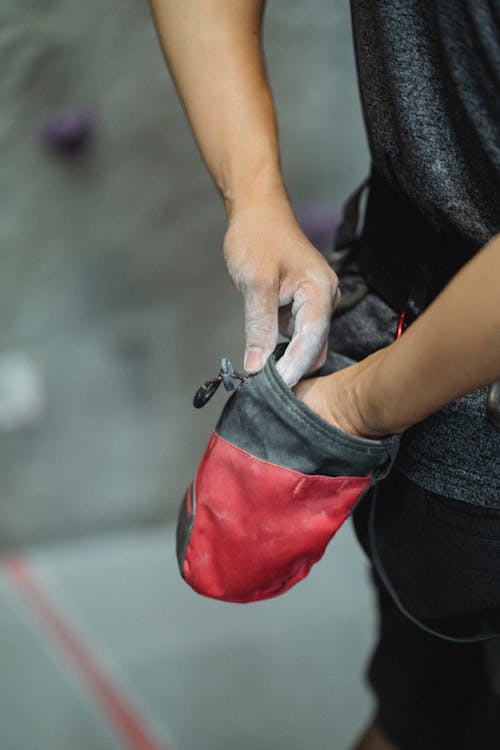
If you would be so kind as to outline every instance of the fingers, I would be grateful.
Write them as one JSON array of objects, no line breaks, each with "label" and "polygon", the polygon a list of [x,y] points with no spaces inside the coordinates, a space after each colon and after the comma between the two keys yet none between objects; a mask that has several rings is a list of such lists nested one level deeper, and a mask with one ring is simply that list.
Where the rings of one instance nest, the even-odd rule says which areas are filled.
[{"label": "fingers", "polygon": [[262,368],[265,362],[276,346],[278,337],[278,292],[277,285],[266,282],[249,286],[244,291],[245,315],[245,325],[246,341],[244,367],[246,371],[251,373],[256,372]]},{"label": "fingers", "polygon": [[281,377],[289,387],[293,387],[306,373],[324,364],[328,343],[328,335],[333,311],[340,298],[340,294],[337,287],[332,297],[332,288],[327,284],[319,286],[313,283],[303,286],[295,292],[292,310],[292,314],[295,324],[292,338],[283,356],[277,363],[277,369]]},{"label": "fingers", "polygon": [[306,375],[316,371],[320,368],[325,364],[327,358],[328,346],[328,333],[327,338],[318,356],[315,361],[310,368],[306,371]]},{"label": "fingers", "polygon": [[286,338],[291,339],[293,335],[294,325],[294,320],[292,314],[292,303],[279,307],[278,312],[278,319],[279,333]]}]

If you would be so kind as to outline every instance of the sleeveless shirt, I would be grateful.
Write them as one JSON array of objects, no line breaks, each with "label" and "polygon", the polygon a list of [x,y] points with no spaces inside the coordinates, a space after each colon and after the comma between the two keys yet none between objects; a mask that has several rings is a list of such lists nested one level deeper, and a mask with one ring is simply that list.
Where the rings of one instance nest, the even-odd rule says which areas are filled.
[{"label": "sleeveless shirt", "polygon": [[[449,236],[458,235],[471,246],[471,256],[500,230],[500,0],[351,0],[351,14],[359,85],[365,126],[373,165],[379,174],[394,188],[409,198],[432,228]],[[405,432],[395,466],[420,486],[455,499],[481,505],[500,507],[500,431],[491,424],[486,415],[487,386],[457,399]],[[358,359],[393,341],[397,314],[375,293],[370,293],[355,309],[333,321],[331,339],[338,350]],[[356,283],[355,273],[340,279],[345,288]],[[445,252],[453,254],[452,242]]]}]

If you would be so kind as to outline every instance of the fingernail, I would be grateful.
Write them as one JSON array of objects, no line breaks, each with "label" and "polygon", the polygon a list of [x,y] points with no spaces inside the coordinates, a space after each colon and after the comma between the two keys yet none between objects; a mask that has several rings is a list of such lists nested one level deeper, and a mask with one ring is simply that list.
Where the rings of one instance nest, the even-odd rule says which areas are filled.
[{"label": "fingernail", "polygon": [[262,350],[250,350],[245,353],[244,366],[245,370],[252,371],[261,369],[264,363],[264,358]]}]

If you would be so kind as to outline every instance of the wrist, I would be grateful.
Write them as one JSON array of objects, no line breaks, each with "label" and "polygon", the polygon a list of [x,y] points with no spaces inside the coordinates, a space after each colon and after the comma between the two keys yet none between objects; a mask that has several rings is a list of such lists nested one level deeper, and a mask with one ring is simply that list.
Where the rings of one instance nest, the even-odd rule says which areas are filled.
[{"label": "wrist", "polygon": [[413,422],[408,421],[409,413],[404,407],[403,401],[392,378],[394,364],[390,362],[393,343],[373,353],[355,365],[356,371],[353,375],[352,382],[352,399],[355,411],[359,416],[361,423],[368,425],[374,436],[380,436],[401,433],[412,426]]},{"label": "wrist", "polygon": [[402,432],[411,425],[398,421],[394,408],[394,400],[387,385],[384,369],[388,346],[375,352],[356,364],[335,372],[328,376],[329,382],[329,410],[334,422],[351,433],[375,439]]},{"label": "wrist", "polygon": [[266,166],[265,168],[237,180],[225,181],[223,185],[218,185],[223,199],[228,219],[230,221],[242,214],[246,213],[254,207],[262,204],[267,205],[272,202],[291,210],[289,197],[279,169]]}]

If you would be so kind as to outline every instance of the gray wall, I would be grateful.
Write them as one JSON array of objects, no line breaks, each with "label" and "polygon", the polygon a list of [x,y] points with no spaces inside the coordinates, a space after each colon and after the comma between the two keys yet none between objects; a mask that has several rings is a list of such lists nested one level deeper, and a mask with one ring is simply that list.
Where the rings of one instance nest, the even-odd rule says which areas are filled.
[{"label": "gray wall", "polygon": [[[162,59],[147,3],[136,0],[64,0],[9,0],[0,8],[0,136],[3,158],[0,173],[1,206],[0,341],[0,411],[8,409],[12,393],[1,388],[2,370],[14,356],[26,356],[40,382],[24,388],[38,390],[46,405],[23,424],[0,431],[0,544],[4,546],[173,517],[224,400],[221,393],[201,413],[191,407],[192,394],[200,381],[213,374],[223,353],[242,365],[243,321],[241,302],[225,273],[221,250],[225,224],[223,206],[201,160]],[[277,0],[268,3],[265,24],[266,54],[280,125],[282,160],[288,188],[296,209],[313,204],[336,208],[367,171],[368,159],[356,85],[348,2]],[[86,107],[94,111],[97,125],[89,149],[75,158],[62,158],[44,149],[37,130],[47,117],[67,107]]]}]

